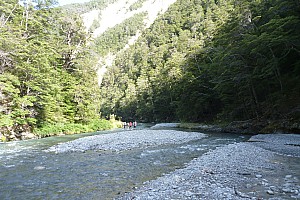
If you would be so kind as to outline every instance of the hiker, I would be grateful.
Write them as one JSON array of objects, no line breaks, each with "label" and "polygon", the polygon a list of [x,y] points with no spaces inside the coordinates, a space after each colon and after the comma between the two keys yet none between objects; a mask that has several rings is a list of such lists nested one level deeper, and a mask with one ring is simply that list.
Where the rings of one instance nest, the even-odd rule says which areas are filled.
[{"label": "hiker", "polygon": [[129,125],[129,129],[133,128],[132,127],[132,122],[130,120]]},{"label": "hiker", "polygon": [[125,130],[127,123],[126,122],[123,122],[123,127]]},{"label": "hiker", "polygon": [[136,128],[137,126],[137,122],[135,120],[133,123],[133,127]]}]

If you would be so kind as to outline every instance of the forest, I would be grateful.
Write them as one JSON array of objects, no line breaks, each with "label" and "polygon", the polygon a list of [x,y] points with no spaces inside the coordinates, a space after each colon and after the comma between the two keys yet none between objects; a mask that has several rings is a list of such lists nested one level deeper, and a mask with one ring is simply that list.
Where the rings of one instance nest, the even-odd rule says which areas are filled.
[{"label": "forest", "polygon": [[[92,131],[112,127],[104,118],[108,119],[112,116],[124,120],[136,120],[144,122],[194,122],[220,124],[238,121],[265,122],[270,131],[280,128],[291,129],[296,132],[300,130],[300,13],[300,1],[294,0],[179,0],[171,6],[167,12],[160,15],[150,28],[144,30],[136,43],[125,50],[121,47],[142,25],[143,14],[139,14],[108,31],[94,40],[86,31],[79,14],[94,8],[103,8],[114,1],[99,0],[88,3],[83,6],[57,7],[54,0],[39,0],[33,5],[22,5],[16,0],[2,0],[0,6],[0,140],[4,141],[22,138],[23,133],[44,136],[62,132],[79,132]],[[95,67],[100,57],[111,52],[116,53],[117,57],[112,66],[107,71],[99,88]],[[138,9],[144,1],[138,1],[129,9]],[[94,23],[95,28],[100,24]]]},{"label": "forest", "polygon": [[78,14],[69,13],[64,9],[54,7],[56,1],[39,1],[34,5],[20,5],[17,0],[5,0],[0,3],[0,82],[0,139],[4,141],[18,139],[31,133],[41,137],[59,133],[85,132],[111,127],[110,123],[100,119],[100,89],[97,82],[96,72],[94,68],[97,58],[87,44],[89,37]]},{"label": "forest", "polygon": [[173,121],[215,123],[228,123],[234,121],[263,121],[270,124],[270,129],[293,127],[294,131],[299,131],[300,107],[300,73],[299,50],[300,44],[299,1],[273,0],[257,0],[253,1],[241,0],[178,0],[165,14],[161,15],[149,29],[145,30],[142,36],[131,48],[119,54],[113,67],[109,69],[104,78],[101,89],[101,97],[103,101],[101,105],[101,112],[106,115],[113,113],[126,119],[136,119],[151,122],[168,122]]}]

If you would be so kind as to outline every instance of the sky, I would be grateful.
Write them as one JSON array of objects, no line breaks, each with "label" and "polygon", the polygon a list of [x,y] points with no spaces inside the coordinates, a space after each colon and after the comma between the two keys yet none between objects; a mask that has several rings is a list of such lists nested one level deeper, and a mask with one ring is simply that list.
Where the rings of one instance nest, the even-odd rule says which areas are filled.
[{"label": "sky", "polygon": [[60,6],[66,5],[67,4],[78,3],[82,3],[92,1],[90,0],[58,0]]}]

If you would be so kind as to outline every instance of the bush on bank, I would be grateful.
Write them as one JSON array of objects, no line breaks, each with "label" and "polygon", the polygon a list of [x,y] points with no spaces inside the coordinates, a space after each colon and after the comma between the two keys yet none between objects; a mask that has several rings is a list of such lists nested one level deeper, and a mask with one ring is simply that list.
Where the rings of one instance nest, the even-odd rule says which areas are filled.
[{"label": "bush on bank", "polygon": [[89,124],[63,123],[57,124],[47,124],[42,127],[34,129],[34,133],[40,138],[47,137],[58,135],[69,134],[75,134],[87,132],[91,132],[104,130],[108,130],[114,128],[116,122],[108,120],[102,119],[92,120]]}]

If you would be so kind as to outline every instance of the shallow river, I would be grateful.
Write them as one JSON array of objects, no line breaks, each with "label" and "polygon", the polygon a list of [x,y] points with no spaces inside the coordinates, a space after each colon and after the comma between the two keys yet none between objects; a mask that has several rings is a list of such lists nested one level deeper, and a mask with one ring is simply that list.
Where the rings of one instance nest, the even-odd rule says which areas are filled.
[{"label": "shallow river", "polygon": [[90,135],[101,134],[108,134],[119,130],[67,136],[54,137],[42,139],[7,143],[0,144],[0,199],[105,199],[112,199],[129,191],[131,191],[136,187],[141,186],[143,182],[154,179],[165,173],[168,173],[182,167],[194,158],[200,156],[204,153],[219,146],[246,140],[248,136],[221,133],[209,134],[207,138],[177,145],[165,145],[143,149],[130,150],[118,153],[93,151],[56,154],[45,150],[56,144],[69,141]]}]

